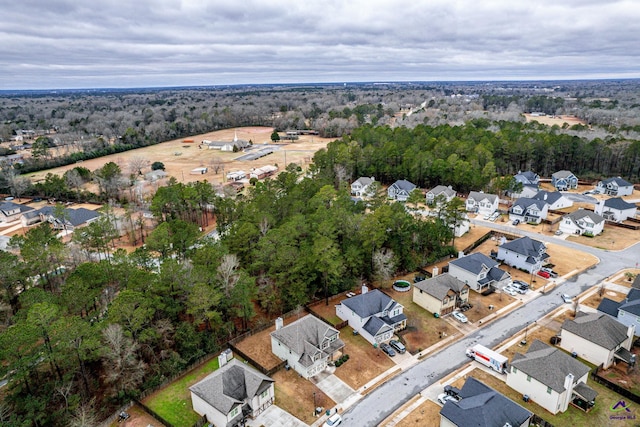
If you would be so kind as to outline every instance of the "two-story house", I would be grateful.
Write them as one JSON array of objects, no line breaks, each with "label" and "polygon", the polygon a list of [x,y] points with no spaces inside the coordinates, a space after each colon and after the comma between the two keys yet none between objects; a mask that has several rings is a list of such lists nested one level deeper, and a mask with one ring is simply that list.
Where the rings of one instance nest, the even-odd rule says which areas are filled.
[{"label": "two-story house", "polygon": [[592,211],[581,208],[564,216],[563,217],[559,224],[559,230],[564,233],[581,235],[594,236],[599,235],[603,230],[605,222],[604,218]]},{"label": "two-story house", "polygon": [[375,177],[361,177],[354,181],[351,185],[351,195],[358,197],[370,197],[374,194],[370,191],[371,186],[375,181]]},{"label": "two-story house", "polygon": [[586,384],[590,368],[586,365],[557,348],[552,347],[538,340],[533,341],[525,354],[516,353],[511,362],[507,377],[506,384],[510,387],[553,414],[566,411],[570,402],[581,400],[588,406],[593,406],[597,393]]},{"label": "two-story house", "polygon": [[389,199],[392,199],[403,202],[407,200],[412,191],[417,188],[416,185],[406,180],[398,180],[388,187],[387,191]]},{"label": "two-story house", "polygon": [[548,204],[544,201],[526,198],[519,198],[514,203],[509,210],[509,221],[519,220],[519,222],[540,224],[547,217],[548,211]]},{"label": "two-story house", "polygon": [[444,203],[449,202],[456,196],[456,191],[452,189],[452,186],[438,185],[426,193],[426,203],[429,205],[433,205],[437,200],[441,200],[443,204]]},{"label": "two-story house", "polygon": [[597,308],[598,311],[609,315],[627,327],[634,327],[640,323],[640,289],[634,288],[632,287],[628,292],[626,298],[622,301],[618,302],[605,297],[602,300]]},{"label": "two-story house", "polygon": [[529,198],[534,196],[538,192],[540,179],[539,175],[532,171],[527,171],[523,172],[519,171],[514,177],[515,181],[522,184],[522,189],[519,191],[508,191],[507,195],[512,198],[517,198],[524,197]]},{"label": "two-story house", "polygon": [[630,350],[632,345],[635,331],[635,325],[626,326],[603,313],[590,313],[578,312],[575,319],[568,319],[564,321],[560,335],[561,339],[559,345],[568,352],[576,354],[583,359],[595,365],[600,365],[607,370],[614,362],[620,360],[629,363],[631,356]]},{"label": "two-story house", "polygon": [[471,191],[468,196],[466,202],[466,210],[470,212],[475,212],[480,215],[490,215],[498,210],[499,203],[499,199],[497,195],[488,194],[481,192]]},{"label": "two-story house", "polygon": [[0,202],[0,223],[7,223],[19,220],[22,214],[33,210],[34,209],[28,206],[7,201],[8,202]]},{"label": "two-story house", "polygon": [[622,222],[629,218],[635,218],[637,212],[637,208],[635,204],[627,202],[619,197],[618,197],[598,202],[595,206],[595,212],[603,217],[605,220],[615,222]]},{"label": "two-story house", "polygon": [[344,321],[348,321],[348,324],[364,338],[372,344],[378,344],[382,342],[390,340],[395,332],[404,329],[406,326],[407,317],[403,312],[403,306],[384,293],[377,289],[369,291],[363,285],[363,292],[360,294],[341,301],[336,307],[336,315]]},{"label": "two-story house", "polygon": [[450,313],[462,304],[468,302],[469,298],[469,286],[458,279],[446,273],[421,281],[414,284],[412,301],[429,312],[442,316]]},{"label": "two-story house", "polygon": [[573,201],[563,195],[559,192],[550,192],[542,190],[537,193],[531,199],[540,200],[545,202],[549,205],[548,208],[550,210],[557,210],[573,206]]},{"label": "two-story house", "polygon": [[482,253],[475,253],[463,256],[448,263],[448,273],[452,276],[469,286],[473,290],[477,292],[482,292],[490,287],[497,288],[501,288],[511,283],[511,279],[510,274],[498,268],[498,263]]},{"label": "two-story house", "polygon": [[499,246],[498,250],[497,259],[502,261],[506,264],[522,270],[525,270],[531,273],[537,272],[543,265],[549,257],[546,251],[546,245],[542,242],[530,238],[527,236],[506,242]]},{"label": "two-story house", "polygon": [[248,418],[254,418],[267,408],[273,404],[275,399],[274,380],[259,372],[254,368],[234,358],[199,382],[189,388],[192,402],[193,410],[201,416],[206,415],[207,420],[210,424],[218,426],[229,426],[244,425],[244,421]]},{"label": "two-story house", "polygon": [[603,194],[614,196],[623,196],[632,194],[634,188],[632,184],[625,180],[620,177],[613,177],[598,182],[595,189],[598,193]]},{"label": "two-story house", "polygon": [[276,320],[276,330],[271,333],[271,343],[272,351],[279,359],[287,361],[289,366],[302,376],[307,379],[323,371],[328,366],[328,362],[334,360],[340,355],[345,343],[339,339],[339,331],[312,315],[308,315],[284,327],[280,318]]},{"label": "two-story house", "polygon": [[562,170],[556,172],[552,174],[552,184],[556,189],[558,191],[566,191],[572,189],[577,189],[578,185],[578,178],[571,172],[567,170]]}]

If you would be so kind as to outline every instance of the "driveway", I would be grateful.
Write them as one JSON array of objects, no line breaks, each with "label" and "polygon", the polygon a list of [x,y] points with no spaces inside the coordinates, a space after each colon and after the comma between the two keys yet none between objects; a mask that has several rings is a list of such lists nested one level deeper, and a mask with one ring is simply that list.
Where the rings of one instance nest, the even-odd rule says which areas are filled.
[{"label": "driveway", "polygon": [[321,373],[309,379],[313,383],[337,404],[340,404],[346,400],[356,392],[340,379],[336,376],[326,371],[321,372]]},{"label": "driveway", "polygon": [[307,427],[309,426],[274,404],[272,405],[254,419],[252,420],[247,420],[246,426],[253,427],[267,426],[272,427]]}]

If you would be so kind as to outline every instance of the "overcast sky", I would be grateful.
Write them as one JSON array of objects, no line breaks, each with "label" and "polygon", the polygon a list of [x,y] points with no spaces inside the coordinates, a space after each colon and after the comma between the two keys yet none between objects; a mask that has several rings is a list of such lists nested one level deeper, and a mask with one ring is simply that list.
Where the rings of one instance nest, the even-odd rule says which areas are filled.
[{"label": "overcast sky", "polygon": [[369,0],[0,0],[0,89],[129,87],[317,82],[554,79],[640,77],[640,1],[576,0],[417,0],[411,1]]}]

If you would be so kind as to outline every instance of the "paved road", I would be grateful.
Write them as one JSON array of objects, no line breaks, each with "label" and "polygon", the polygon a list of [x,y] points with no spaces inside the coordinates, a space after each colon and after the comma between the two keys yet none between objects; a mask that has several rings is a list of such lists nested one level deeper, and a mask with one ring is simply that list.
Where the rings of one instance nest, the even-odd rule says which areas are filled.
[{"label": "paved road", "polygon": [[578,249],[596,256],[601,260],[598,265],[560,284],[551,292],[536,299],[436,353],[377,388],[343,414],[344,424],[358,426],[376,426],[419,392],[470,361],[465,355],[465,348],[477,343],[492,347],[502,342],[505,338],[516,334],[528,324],[539,319],[562,303],[559,293],[566,293],[573,297],[593,286],[621,269],[633,267],[640,261],[640,243],[622,251],[608,251],[585,246],[557,238],[521,231],[514,227],[505,226],[472,219],[473,222],[513,234],[526,235],[539,240]]}]

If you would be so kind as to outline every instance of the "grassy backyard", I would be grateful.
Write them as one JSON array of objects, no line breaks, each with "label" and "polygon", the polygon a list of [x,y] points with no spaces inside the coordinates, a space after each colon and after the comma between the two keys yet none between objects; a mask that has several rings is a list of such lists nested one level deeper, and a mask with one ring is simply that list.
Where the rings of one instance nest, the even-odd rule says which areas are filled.
[{"label": "grassy backyard", "polygon": [[192,408],[189,387],[201,380],[219,367],[218,360],[216,356],[209,361],[173,382],[166,387],[157,391],[146,398],[142,402],[169,422],[175,425],[193,425],[200,417]]}]

